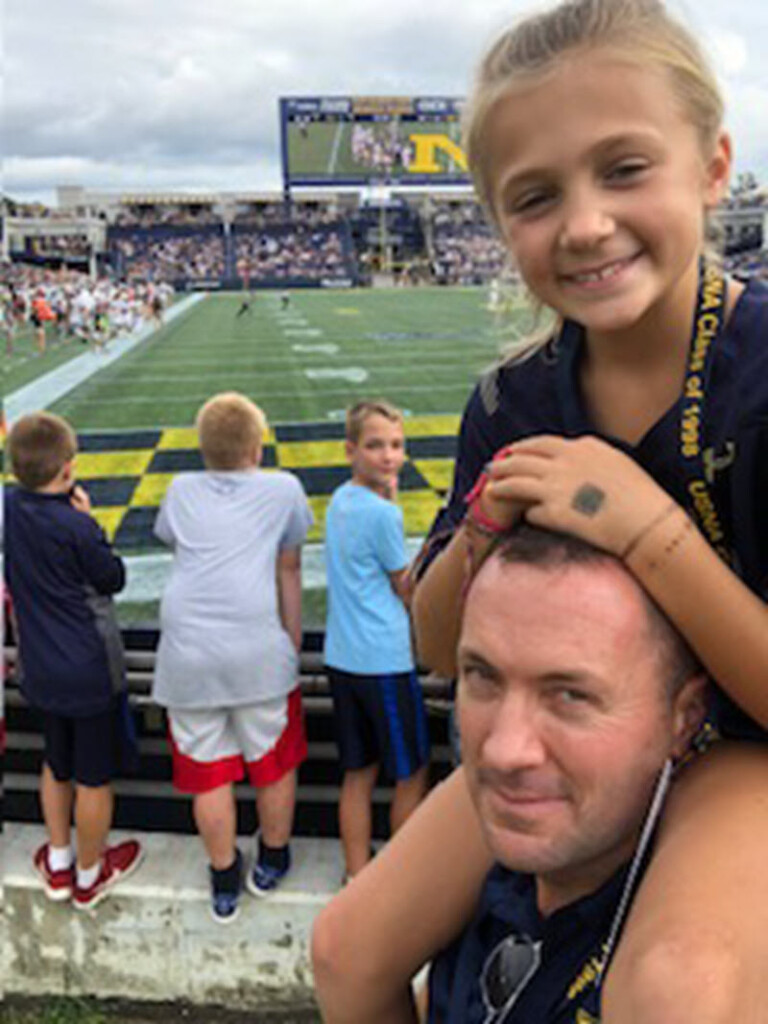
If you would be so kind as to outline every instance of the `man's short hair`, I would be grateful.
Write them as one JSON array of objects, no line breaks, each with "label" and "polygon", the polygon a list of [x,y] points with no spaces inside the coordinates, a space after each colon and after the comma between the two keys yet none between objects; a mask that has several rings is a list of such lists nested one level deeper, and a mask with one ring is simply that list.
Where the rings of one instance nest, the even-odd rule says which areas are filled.
[{"label": "man's short hair", "polygon": [[[523,522],[501,535],[489,549],[483,562],[496,558],[506,564],[520,564],[549,569],[564,567],[614,564],[621,567],[624,572],[632,576],[619,558],[577,537],[535,527]],[[632,577],[638,588],[646,613],[649,636],[656,646],[663,675],[662,682],[670,699],[674,698],[687,680],[703,671],[702,666],[683,637],[639,582]]]},{"label": "man's short hair", "polygon": [[61,417],[47,412],[36,412],[21,416],[13,425],[7,438],[7,448],[12,470],[21,486],[29,490],[40,490],[54,479],[66,463],[73,459],[77,451],[77,439],[74,431],[68,422]]},{"label": "man's short hair", "polygon": [[241,468],[253,458],[254,452],[260,449],[267,426],[266,418],[262,410],[246,396],[236,392],[226,392],[214,396],[203,405],[197,414],[196,423],[200,447],[207,468],[215,470],[232,470]]},{"label": "man's short hair", "polygon": [[358,443],[362,434],[364,424],[371,415],[381,415],[392,423],[403,424],[403,414],[397,407],[385,400],[376,400],[363,400],[356,403],[347,410],[345,435],[348,441],[354,444]]}]

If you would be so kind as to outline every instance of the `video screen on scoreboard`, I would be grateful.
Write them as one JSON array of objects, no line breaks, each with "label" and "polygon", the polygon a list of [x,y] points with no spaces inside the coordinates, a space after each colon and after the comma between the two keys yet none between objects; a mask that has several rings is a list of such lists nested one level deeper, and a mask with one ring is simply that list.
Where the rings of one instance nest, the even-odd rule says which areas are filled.
[{"label": "video screen on scoreboard", "polygon": [[290,97],[280,99],[283,175],[286,185],[370,184],[465,184],[470,181],[460,139],[461,99],[440,97],[379,97]]}]

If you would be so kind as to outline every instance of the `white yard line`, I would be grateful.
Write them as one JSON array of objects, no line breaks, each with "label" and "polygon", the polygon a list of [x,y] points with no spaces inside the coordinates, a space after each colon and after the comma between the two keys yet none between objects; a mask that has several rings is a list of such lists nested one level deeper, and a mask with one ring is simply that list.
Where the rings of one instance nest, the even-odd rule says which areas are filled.
[{"label": "white yard line", "polygon": [[344,129],[344,122],[338,122],[327,166],[327,172],[330,176],[335,170],[338,153]]}]

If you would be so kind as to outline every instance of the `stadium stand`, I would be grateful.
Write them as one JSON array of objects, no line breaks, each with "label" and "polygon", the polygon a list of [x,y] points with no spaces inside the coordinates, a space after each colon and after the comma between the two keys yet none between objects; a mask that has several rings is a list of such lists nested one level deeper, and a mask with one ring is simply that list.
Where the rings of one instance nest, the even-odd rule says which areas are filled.
[{"label": "stadium stand", "polygon": [[445,201],[432,204],[431,225],[430,235],[432,242],[430,254],[435,282],[440,284],[483,285],[500,276],[507,262],[505,250],[499,241],[495,229],[491,227],[478,204],[470,200],[456,202]]},{"label": "stadium stand", "polygon": [[301,287],[320,284],[324,281],[346,281],[350,284],[358,282],[349,224],[337,221],[314,225],[290,223],[254,229],[250,224],[235,225],[233,232],[234,256],[238,277],[263,287]]},{"label": "stadium stand", "polygon": [[[276,193],[259,196],[212,194],[191,199],[172,195],[136,197],[89,198],[83,189],[73,188],[70,211],[3,199],[3,213],[16,246],[5,257],[51,266],[82,265],[95,258],[103,271],[128,280],[170,281],[177,289],[238,289],[247,281],[249,287],[293,287],[373,283],[372,270],[397,269],[400,283],[485,285],[504,273],[504,251],[480,206],[465,190],[450,196],[391,192],[386,199],[369,199],[329,190],[321,196],[289,197]],[[739,257],[738,266],[762,270],[768,212],[768,192],[757,187],[734,192],[722,206],[721,217],[726,252]]]},{"label": "stadium stand", "polygon": [[217,288],[224,276],[226,261],[223,227],[219,224],[202,227],[167,225],[148,227],[114,227],[109,230],[108,237],[116,272],[120,279],[166,281],[180,288],[199,285],[203,282]]}]

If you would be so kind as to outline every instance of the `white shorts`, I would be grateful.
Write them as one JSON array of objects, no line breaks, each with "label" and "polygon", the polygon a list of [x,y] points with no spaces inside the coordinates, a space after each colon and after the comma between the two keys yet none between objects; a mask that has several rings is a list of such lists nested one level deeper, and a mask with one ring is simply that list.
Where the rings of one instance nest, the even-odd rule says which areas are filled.
[{"label": "white shorts", "polygon": [[204,792],[217,786],[242,779],[246,771],[251,782],[255,786],[271,784],[296,767],[306,758],[307,750],[302,711],[300,689],[296,689],[287,695],[253,704],[226,708],[192,710],[175,708],[168,708],[169,731],[173,750],[173,769],[174,785],[183,792]]}]

